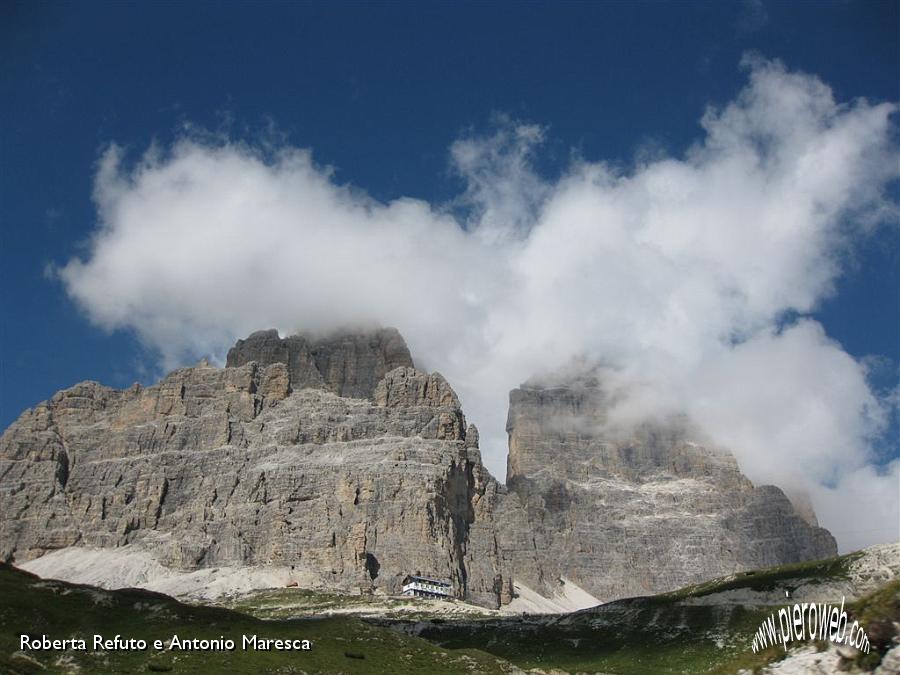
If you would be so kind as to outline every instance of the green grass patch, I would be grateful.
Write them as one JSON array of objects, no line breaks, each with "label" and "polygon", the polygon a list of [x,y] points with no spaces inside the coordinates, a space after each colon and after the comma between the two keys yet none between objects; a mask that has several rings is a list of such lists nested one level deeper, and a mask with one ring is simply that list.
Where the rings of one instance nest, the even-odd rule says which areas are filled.
[{"label": "green grass patch", "polygon": [[455,648],[474,644],[523,668],[560,668],[573,672],[595,672],[628,674],[671,673],[727,672],[736,659],[749,652],[752,636],[767,613],[767,608],[746,608],[738,606],[713,606],[661,605],[650,599],[638,599],[615,603],[562,618],[541,617],[445,623],[426,627],[419,635],[446,647]]},{"label": "green grass patch", "polygon": [[870,640],[869,654],[860,653],[855,660],[855,664],[862,669],[872,670],[880,663],[885,652],[893,646],[897,633],[894,625],[900,624],[900,580],[895,580],[873,593],[849,605],[850,621],[857,620]]},{"label": "green grass patch", "polygon": [[783,565],[765,569],[743,572],[695,585],[688,586],[673,592],[653,596],[660,601],[678,600],[694,597],[700,597],[731,590],[742,589],[764,592],[787,588],[792,590],[802,583],[827,581],[848,578],[850,563],[862,556],[862,551],[826,559]]},{"label": "green grass patch", "polygon": [[[320,616],[332,613],[350,613],[360,615],[376,615],[380,617],[411,621],[432,621],[440,610],[453,609],[454,601],[438,601],[436,605],[419,599],[404,598],[393,596],[331,592],[292,588],[281,588],[256,591],[239,596],[221,599],[216,604],[262,619],[284,619]],[[462,612],[472,616],[490,616],[490,611],[479,612],[474,606],[466,605]]]},{"label": "green grass patch", "polygon": [[[67,672],[75,665],[84,673],[131,673],[154,672],[195,673],[502,673],[514,668],[627,675],[694,673],[722,675],[744,669],[754,672],[786,655],[779,646],[754,654],[750,644],[761,623],[778,607],[773,605],[743,606],[734,604],[694,603],[689,600],[735,589],[769,591],[848,577],[848,566],[859,554],[735,575],[658,596],[623,600],[568,615],[517,617],[438,617],[424,606],[421,613],[394,614],[392,608],[407,604],[403,599],[321,592],[292,588],[256,592],[227,600],[228,608],[187,605],[166,596],[139,590],[103,591],[94,588],[44,580],[5,565],[0,568],[0,673]],[[57,638],[105,635],[169,640],[173,634],[188,638],[229,637],[239,643],[243,634],[272,638],[300,638],[312,641],[310,652],[179,652],[167,651],[84,653],[37,652],[16,655],[20,632]],[[900,580],[848,606],[849,613],[864,627],[873,644],[872,654],[859,658],[859,665],[873,668],[893,636],[893,621],[900,621]],[[323,617],[324,612],[371,607],[383,610],[379,619],[364,620],[346,615]]]},{"label": "green grass patch", "polygon": [[[764,592],[795,588],[804,584],[847,578],[850,564],[862,554],[855,553],[828,559],[780,566],[764,570],[742,573],[655,596],[622,600],[562,617],[538,617],[460,622],[430,626],[419,634],[443,646],[455,648],[474,644],[523,668],[559,667],[570,671],[641,675],[645,673],[703,673],[724,674],[746,669],[752,672],[786,655],[784,650],[776,647],[754,654],[751,646],[754,633],[777,606],[771,605],[747,606],[731,604],[692,604],[684,601],[737,589]],[[879,596],[880,600],[870,602],[871,606],[889,607],[890,601]]]},{"label": "green grass patch", "polygon": [[[230,609],[187,605],[161,594],[140,590],[101,591],[92,587],[44,580],[7,565],[0,565],[0,673],[9,674],[72,672],[77,668],[83,673],[135,673],[166,672],[192,674],[221,673],[247,674],[276,673],[508,673],[511,665],[476,649],[451,651],[410,636],[350,617],[337,617],[288,621],[264,621]],[[223,636],[237,642],[236,651],[156,651],[152,644],[156,638],[168,642],[173,635],[191,639],[214,639]],[[20,651],[20,634],[46,635],[51,639],[79,638],[87,640],[87,651]],[[264,638],[311,640],[311,651],[243,651],[240,647],[242,635],[257,635]],[[94,633],[111,639],[116,635],[147,640],[147,651],[94,651],[91,647]]]}]

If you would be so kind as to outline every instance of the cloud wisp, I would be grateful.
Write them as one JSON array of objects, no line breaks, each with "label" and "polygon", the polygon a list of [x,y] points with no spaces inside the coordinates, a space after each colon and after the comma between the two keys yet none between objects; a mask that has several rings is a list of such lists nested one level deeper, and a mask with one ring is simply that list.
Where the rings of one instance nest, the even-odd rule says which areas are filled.
[{"label": "cloud wisp", "polygon": [[702,135],[683,157],[655,157],[624,171],[600,162],[573,161],[560,178],[547,181],[530,162],[545,133],[540,127],[503,121],[493,136],[462,139],[451,147],[451,161],[469,186],[457,201],[468,215],[408,197],[381,204],[357,189],[337,183],[332,171],[313,162],[310,151],[288,147],[264,153],[248,144],[184,139],[165,151],[151,150],[136,165],[126,167],[116,146],[105,152],[97,172],[94,196],[100,220],[85,259],[72,259],[57,271],[68,292],[94,323],[108,330],[131,329],[171,367],[208,354],[221,358],[235,338],[272,325],[284,333],[376,324],[397,326],[422,364],[445,374],[459,393],[469,417],[480,426],[486,463],[502,477],[506,451],[504,426],[508,391],[533,375],[584,357],[610,365],[620,421],[684,411],[716,441],[731,448],[752,480],[805,487],[844,548],[898,538],[900,461],[876,470],[872,441],[885,430],[886,405],[867,384],[865,365],[842,350],[808,314],[831,293],[855,242],[880,227],[897,225],[896,206],[884,192],[900,172],[892,139],[895,104],[837,103],[829,87],[813,76],[788,71],[778,62],[750,59],[744,64],[750,80],[734,101],[701,116]]}]

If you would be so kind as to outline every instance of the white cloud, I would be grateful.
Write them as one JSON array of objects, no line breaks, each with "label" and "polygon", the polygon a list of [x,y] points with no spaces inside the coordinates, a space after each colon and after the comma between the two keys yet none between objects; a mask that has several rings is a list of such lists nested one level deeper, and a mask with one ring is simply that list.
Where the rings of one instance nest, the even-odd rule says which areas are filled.
[{"label": "white cloud", "polygon": [[818,483],[811,486],[811,494],[820,522],[830,528],[840,545],[842,551],[854,551],[876,542],[900,542],[900,506],[897,501],[900,490],[900,458],[880,469],[870,466],[863,466],[842,476],[840,482],[833,488]]},{"label": "white cloud", "polygon": [[[873,473],[871,439],[884,429],[884,407],[866,384],[865,369],[808,318],[782,327],[785,313],[806,314],[831,293],[853,243],[884,219],[896,221],[896,206],[882,194],[887,182],[900,173],[891,139],[893,104],[836,103],[830,89],[815,77],[786,71],[779,63],[750,57],[745,63],[750,82],[732,103],[702,115],[703,136],[683,158],[653,158],[624,173],[601,163],[575,161],[558,181],[546,181],[532,169],[531,159],[544,130],[503,119],[494,137],[462,139],[451,147],[452,162],[469,187],[453,206],[466,206],[465,223],[443,208],[406,198],[384,204],[337,182],[331,170],[315,165],[308,151],[286,147],[272,157],[243,144],[183,140],[165,153],[153,148],[135,168],[125,168],[115,146],[104,155],[94,190],[100,221],[86,260],[73,259],[58,271],[68,291],[95,323],[107,329],[131,328],[171,366],[207,353],[220,357],[235,338],[272,325],[284,333],[377,323],[399,327],[420,363],[443,372],[459,392],[470,419],[480,425],[486,460],[493,471],[503,476],[507,392],[534,373],[561,366],[577,355],[601,360],[615,368],[611,384],[628,393],[617,413],[621,418],[685,409],[718,441],[732,448],[752,479],[806,485],[824,516],[843,528],[835,500],[856,503]],[[895,472],[878,483],[890,517],[900,502]],[[870,534],[842,539],[842,544],[898,537]]]}]

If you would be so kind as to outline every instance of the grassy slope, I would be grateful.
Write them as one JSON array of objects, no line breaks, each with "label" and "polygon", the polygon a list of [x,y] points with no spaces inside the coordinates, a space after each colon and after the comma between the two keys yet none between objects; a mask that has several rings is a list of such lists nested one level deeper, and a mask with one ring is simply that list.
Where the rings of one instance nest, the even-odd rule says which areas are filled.
[{"label": "grassy slope", "polygon": [[[285,589],[245,596],[233,605],[240,611],[183,605],[165,596],[137,590],[108,592],[56,582],[43,582],[23,572],[0,565],[0,672],[29,673],[26,661],[9,659],[18,646],[18,634],[23,631],[57,638],[94,633],[165,639],[175,633],[188,637],[216,637],[223,634],[238,641],[241,633],[312,639],[313,651],[298,653],[258,652],[207,653],[165,654],[117,652],[104,655],[73,654],[86,672],[146,672],[151,663],[181,673],[343,672],[348,673],[485,673],[509,671],[509,661],[523,668],[561,668],[571,672],[637,673],[735,673],[740,667],[753,669],[784,656],[781,648],[754,655],[749,647],[753,634],[774,606],[686,605],[683,601],[733,589],[774,590],[844,577],[854,555],[736,575],[657,596],[625,600],[564,616],[469,619],[442,618],[417,623],[386,619],[375,624],[348,617],[289,620],[279,618],[341,607],[357,600]],[[894,621],[900,621],[900,582],[894,582],[849,607],[869,634],[874,646],[890,644]],[[53,664],[59,653],[35,654],[45,664]],[[872,667],[881,656],[874,652],[860,663]],[[419,633],[427,642],[386,626]]]},{"label": "grassy slope", "polygon": [[[681,601],[736,589],[763,591],[797,588],[801,583],[822,582],[847,576],[848,566],[859,554],[851,554],[831,559],[783,566],[750,573],[744,573],[652,597],[624,600],[562,617],[542,617],[445,623],[431,626],[418,633],[431,641],[452,648],[473,644],[524,667],[557,667],[572,671],[630,674],[657,673],[733,673],[742,668],[753,670],[784,656],[783,648],[771,648],[759,654],[752,654],[751,640],[759,625],[776,608],[772,606],[747,607],[720,605],[689,605]],[[900,621],[900,583],[896,582],[848,607],[868,630],[891,630],[891,620]],[[872,653],[865,664],[870,667],[880,659],[880,654]]]},{"label": "grassy slope", "polygon": [[[263,619],[285,619],[341,613],[410,621],[429,620],[441,614],[449,614],[455,611],[457,615],[490,616],[497,613],[459,602],[432,601],[376,595],[358,595],[293,588],[280,588],[253,591],[237,597],[228,597],[218,600],[216,604]],[[448,621],[453,619],[449,616],[444,616]]]},{"label": "grassy slope", "polygon": [[720,668],[726,673],[735,659],[749,650],[751,636],[768,612],[763,610],[727,607],[663,605],[651,599],[618,602],[601,610],[567,619],[531,618],[437,624],[422,630],[421,636],[450,648],[479,643],[484,650],[510,660],[522,667],[556,667],[571,671],[622,673],[683,673],[706,672]]},{"label": "grassy slope", "polygon": [[850,563],[862,556],[863,552],[856,552],[845,555],[821,560],[790,564],[759,570],[744,572],[696,585],[686,587],[673,592],[654,596],[662,601],[675,600],[704,596],[736,589],[749,589],[755,591],[770,591],[778,589],[793,590],[803,583],[827,581],[847,577]]},{"label": "grassy slope", "polygon": [[[83,673],[135,673],[144,672],[207,673],[433,673],[498,673],[508,671],[510,665],[475,649],[448,652],[425,641],[348,617],[286,621],[264,621],[226,609],[185,605],[163,595],[140,590],[100,591],[91,587],[42,580],[9,566],[0,565],[0,673],[67,672],[66,660],[80,666]],[[274,638],[299,638],[312,640],[312,651],[300,652],[257,651],[156,653],[152,646],[153,638],[168,640],[174,633],[183,638],[218,638],[221,634],[239,643],[241,634],[254,634]],[[79,637],[87,639],[90,652],[90,635],[97,633],[111,639],[115,634],[148,640],[148,651],[94,653],[45,651],[28,653],[39,665],[17,654],[20,633],[56,638]]]},{"label": "grassy slope", "polygon": [[879,590],[854,603],[851,607],[854,617],[865,630],[872,647],[871,652],[867,655],[859,654],[856,660],[857,664],[863,667],[874,669],[879,663],[882,653],[889,648],[896,635],[895,623],[900,623],[900,580],[895,580]]}]

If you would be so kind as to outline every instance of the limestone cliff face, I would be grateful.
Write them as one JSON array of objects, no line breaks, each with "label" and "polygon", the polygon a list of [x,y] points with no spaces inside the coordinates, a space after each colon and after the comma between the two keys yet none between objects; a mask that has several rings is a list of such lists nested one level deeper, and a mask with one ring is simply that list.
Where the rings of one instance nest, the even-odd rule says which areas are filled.
[{"label": "limestone cliff face", "polygon": [[[312,386],[305,370],[297,383],[289,352],[285,361],[261,365],[255,361],[223,369],[203,365],[174,372],[156,386],[119,391],[91,382],[76,385],[22,415],[0,439],[0,559],[21,562],[67,546],[116,547],[134,543],[153,553],[163,564],[180,570],[223,565],[292,564],[299,574],[336,588],[398,592],[403,575],[417,572],[452,579],[458,594],[495,607],[500,600],[499,557],[492,541],[479,542],[491,530],[478,503],[484,493],[497,488],[481,466],[474,429],[468,432],[456,395],[442,377],[401,365],[373,386],[374,377],[395,360],[410,361],[405,345],[390,352],[381,338],[355,337],[337,341],[339,351],[329,354],[316,345],[310,352],[324,364],[322,383]],[[371,388],[375,401],[358,396]],[[330,392],[332,386],[354,398]],[[262,334],[269,345],[273,333]]]},{"label": "limestone cliff face", "polygon": [[643,424],[626,432],[609,430],[605,422],[608,403],[597,379],[585,378],[555,386],[529,385],[511,392],[508,425],[510,441],[507,481],[509,492],[497,515],[499,545],[513,579],[543,593],[553,593],[565,577],[603,600],[661,592],[742,570],[836,555],[836,542],[826,530],[809,525],[777,486],[754,487],[740,472],[731,453],[697,444],[686,421],[677,419]]},{"label": "limestone cliff face", "polygon": [[667,590],[734,571],[834,554],[832,536],[801,519],[779,488],[751,486],[730,454],[693,443],[687,423],[646,424],[614,437],[604,430],[608,405],[598,381],[588,377],[555,386],[526,385],[510,394],[508,488],[498,484],[482,464],[476,428],[466,423],[456,394],[441,375],[415,370],[403,339],[392,329],[362,335],[343,334],[317,340],[262,331],[234,345],[225,369],[202,365],[175,371],[154,386],[115,390],[90,381],[73,386],[26,412],[0,437],[0,559],[20,563],[66,546],[139,547],[172,569],[271,564],[293,566],[299,576],[333,588],[397,592],[405,574],[418,573],[452,579],[456,595],[489,607],[510,601],[517,581],[549,596],[568,578],[603,600]]},{"label": "limestone cliff face", "polygon": [[405,342],[397,330],[388,328],[366,333],[340,333],[318,339],[302,335],[294,335],[281,339],[276,330],[259,331],[236,343],[227,356],[227,367],[236,367],[252,362],[265,366],[276,363],[287,364],[293,389],[323,388],[342,397],[371,398],[378,383],[388,372],[398,367],[413,367],[413,362]]}]

